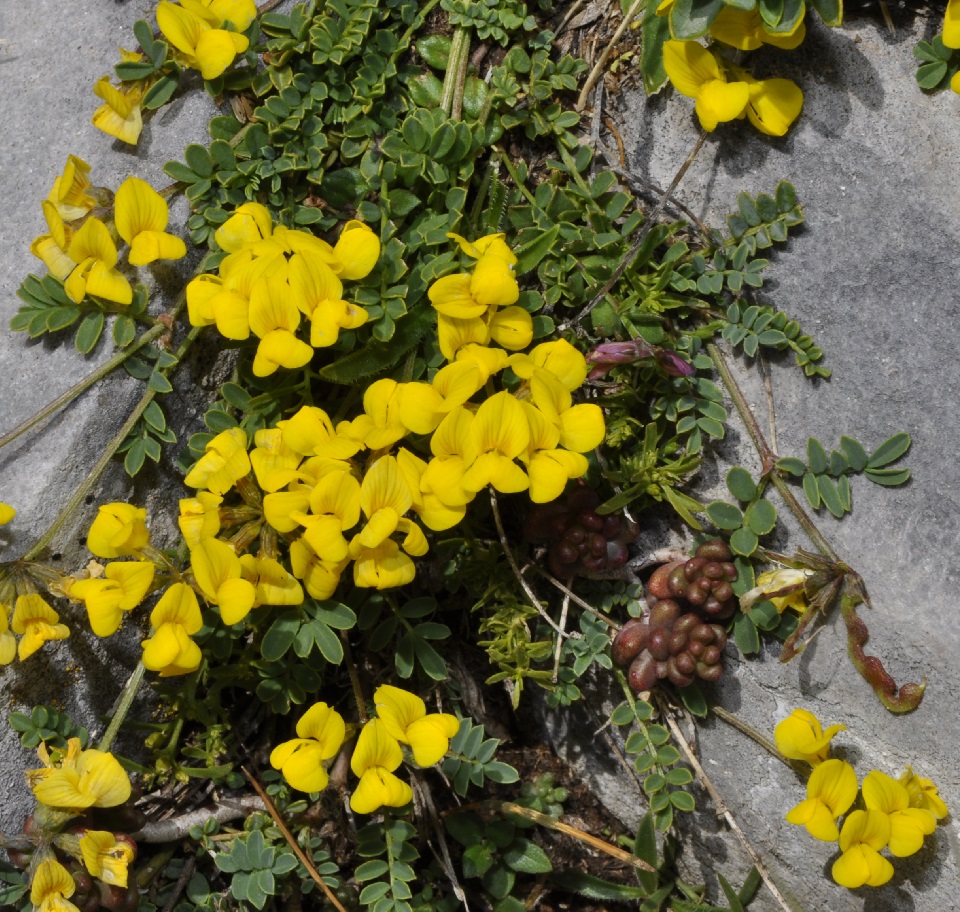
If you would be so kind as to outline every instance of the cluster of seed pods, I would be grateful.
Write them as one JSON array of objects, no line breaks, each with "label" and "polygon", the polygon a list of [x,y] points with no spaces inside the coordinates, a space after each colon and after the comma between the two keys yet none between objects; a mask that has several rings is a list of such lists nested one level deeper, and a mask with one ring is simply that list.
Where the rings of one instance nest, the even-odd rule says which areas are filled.
[{"label": "cluster of seed pods", "polygon": [[635,693],[647,692],[659,681],[666,678],[679,687],[689,686],[696,678],[712,682],[717,681],[723,673],[722,657],[727,638],[724,628],[715,621],[730,618],[736,607],[731,583],[737,578],[730,550],[724,542],[718,539],[703,543],[692,558],[663,565],[654,572],[647,585],[647,597],[650,610],[645,619],[630,619],[614,639],[611,658],[617,664],[628,669],[628,683]]},{"label": "cluster of seed pods", "polygon": [[524,527],[524,535],[527,541],[548,545],[548,567],[553,574],[561,578],[599,573],[623,566],[629,558],[628,544],[635,539],[637,532],[636,525],[621,514],[600,515],[595,511],[600,502],[597,493],[587,485],[581,483],[565,496],[549,503],[535,506],[528,515]]}]

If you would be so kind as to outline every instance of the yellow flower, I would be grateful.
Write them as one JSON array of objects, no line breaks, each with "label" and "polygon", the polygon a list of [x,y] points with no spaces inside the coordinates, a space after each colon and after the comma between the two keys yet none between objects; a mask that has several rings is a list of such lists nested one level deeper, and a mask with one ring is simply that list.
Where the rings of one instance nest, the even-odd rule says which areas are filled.
[{"label": "yellow flower", "polygon": [[135,177],[129,177],[120,186],[115,197],[115,220],[118,234],[130,246],[129,263],[135,266],[144,266],[159,259],[174,260],[182,258],[186,253],[186,246],[182,239],[164,231],[170,218],[166,200],[146,182]]},{"label": "yellow flower", "polygon": [[30,251],[46,265],[51,274],[64,281],[76,268],[76,264],[68,253],[72,230],[68,229],[53,203],[45,199],[42,204],[43,213],[49,229],[49,234],[38,236],[31,244]]},{"label": "yellow flower", "polygon": [[117,502],[101,505],[87,536],[87,547],[91,552],[99,557],[110,559],[129,556],[137,556],[141,550],[150,543],[150,534],[146,527],[146,510],[126,503]]},{"label": "yellow flower", "polygon": [[307,793],[319,792],[328,785],[329,778],[323,762],[332,758],[339,752],[345,737],[346,729],[343,717],[324,702],[317,702],[301,717],[296,726],[297,739],[284,742],[274,748],[270,755],[271,766],[280,771],[288,783],[294,788]]},{"label": "yellow flower", "polygon": [[710,35],[723,43],[743,51],[754,50],[766,44],[783,49],[794,49],[802,43],[806,33],[803,17],[799,19],[790,33],[772,33],[768,32],[757,8],[746,10],[723,5],[710,26]]},{"label": "yellow flower", "polygon": [[713,131],[719,123],[737,119],[743,115],[750,98],[750,89],[744,81],[728,82],[715,55],[695,41],[671,41],[664,42],[663,51],[664,67],[668,77],[679,93],[696,100],[695,110],[702,126],[706,131]]},{"label": "yellow flower", "polygon": [[69,597],[83,601],[87,610],[92,631],[99,637],[111,636],[119,628],[124,612],[129,612],[143,600],[153,584],[155,569],[154,563],[147,561],[113,562],[105,567],[104,578],[80,580],[72,584],[69,591]]},{"label": "yellow flower", "polygon": [[588,471],[588,462],[585,456],[559,447],[560,434],[557,428],[545,418],[539,410],[525,401],[524,408],[530,431],[530,440],[527,450],[518,457],[525,464],[529,480],[529,497],[535,503],[548,503],[560,497],[569,479],[581,478]]},{"label": "yellow flower", "polygon": [[503,391],[488,398],[478,409],[470,426],[469,431],[478,455],[462,476],[462,487],[468,491],[477,492],[489,484],[502,493],[514,493],[528,489],[529,481],[527,474],[513,461],[528,449],[530,437],[529,424],[522,406],[510,393]]},{"label": "yellow flower", "polygon": [[88,293],[125,306],[131,304],[133,292],[128,280],[115,268],[118,256],[116,247],[105,224],[95,217],[88,217],[82,226],[72,237],[68,251],[69,256],[77,265],[66,281],[64,287],[70,299],[79,304]]},{"label": "yellow flower", "polygon": [[588,368],[585,356],[567,341],[562,338],[554,341],[539,344],[528,354],[519,354],[510,356],[508,363],[512,370],[522,379],[530,379],[539,370],[545,370],[559,380],[565,389],[571,392],[579,388],[587,378]]},{"label": "yellow flower", "polygon": [[190,635],[198,632],[203,624],[196,593],[184,583],[174,583],[164,594],[151,613],[150,619],[154,635],[141,643],[143,650],[142,664],[149,670],[158,672],[163,677],[190,673],[198,668],[202,657],[199,647],[190,639]]},{"label": "yellow flower", "polygon": [[0,502],[0,526],[5,525],[12,521],[16,514],[16,512],[14,508],[6,503]]},{"label": "yellow flower", "polygon": [[840,834],[835,821],[848,810],[856,798],[858,790],[856,773],[851,765],[838,759],[830,759],[819,764],[813,771],[807,783],[807,798],[788,812],[785,819],[791,823],[805,826],[810,835],[817,839],[828,842],[837,840]]},{"label": "yellow flower", "polygon": [[344,534],[359,522],[361,511],[361,483],[348,471],[331,471],[324,475],[314,487],[309,496],[310,513],[291,513],[291,518],[305,527],[303,538],[323,561],[334,563],[344,560],[348,556],[349,546]]},{"label": "yellow flower", "polygon": [[784,136],[801,111],[803,103],[803,92],[792,80],[780,78],[757,80],[746,71],[738,67],[731,67],[732,71],[749,87],[749,101],[745,110],[747,118],[754,127],[764,134],[779,137]]},{"label": "yellow flower", "polygon": [[[464,486],[464,476],[480,454],[478,439],[472,431],[475,415],[464,407],[452,411],[445,417],[431,437],[430,446],[434,457],[422,472],[420,487],[424,495],[433,495],[447,507],[462,507],[474,499],[476,492]],[[518,478],[516,483],[522,484]]]},{"label": "yellow flower", "polygon": [[220,528],[219,507],[223,500],[222,496],[200,490],[195,498],[187,498],[179,500],[179,510],[178,525],[188,548],[192,550],[205,538],[212,538],[219,534]]},{"label": "yellow flower", "polygon": [[[316,348],[328,347],[338,341],[340,329],[356,329],[368,320],[368,313],[364,308],[343,300],[343,285],[335,271],[322,255],[310,250],[294,253],[289,262],[289,284],[298,307],[311,321],[310,345]],[[357,234],[373,234],[368,231],[350,233]]]},{"label": "yellow flower", "polygon": [[445,316],[461,319],[469,319],[483,316],[488,310],[515,304],[519,297],[519,288],[510,263],[494,253],[488,253],[481,256],[471,273],[449,275],[435,281],[428,290],[428,296],[434,308]]},{"label": "yellow flower", "polygon": [[273,374],[280,366],[291,370],[306,365],[313,356],[313,348],[296,337],[295,333],[300,323],[300,314],[292,298],[290,287],[287,281],[278,277],[260,278],[252,285],[250,296],[249,321],[251,331],[260,339],[252,369],[255,376],[264,377]]},{"label": "yellow flower", "polygon": [[181,6],[200,16],[216,27],[229,23],[237,32],[244,32],[256,17],[256,6],[254,0],[181,0]]},{"label": "yellow flower", "polygon": [[890,834],[890,825],[885,815],[873,810],[856,810],[846,817],[838,842],[843,855],[832,865],[832,876],[837,883],[853,890],[862,886],[881,886],[890,880],[894,871],[892,864],[878,852],[886,845]]},{"label": "yellow flower", "polygon": [[585,403],[573,405],[571,393],[565,387],[560,379],[548,370],[535,370],[530,380],[530,390],[533,403],[550,423],[559,430],[559,442],[562,447],[576,453],[585,453],[597,447],[603,441],[606,429],[602,409],[594,403]]},{"label": "yellow flower", "polygon": [[45,767],[27,771],[27,781],[38,801],[50,807],[76,809],[115,807],[126,802],[132,793],[128,777],[113,754],[94,749],[81,750],[79,738],[68,739],[67,751],[51,760],[44,744],[38,748],[38,755]]},{"label": "yellow flower", "polygon": [[219,606],[224,624],[232,625],[244,619],[254,605],[256,596],[255,586],[242,577],[242,567],[240,559],[229,544],[214,538],[202,539],[191,551],[191,567],[198,586],[208,602]]},{"label": "yellow flower", "polygon": [[[360,488],[359,505],[368,522],[350,541],[349,554],[355,559],[354,572],[355,584],[362,587],[390,588],[409,583],[415,575],[414,565],[407,555],[420,556],[426,553],[428,545],[423,532],[418,525],[403,515],[413,506],[413,496],[394,456],[387,455],[377,460],[366,473]],[[397,543],[390,538],[395,532],[404,535],[401,552]]]},{"label": "yellow flower", "polygon": [[347,424],[342,424],[336,429],[326,412],[316,406],[304,406],[289,419],[277,422],[277,427],[282,430],[283,443],[299,455],[306,456],[320,455],[339,460],[349,460],[363,446],[360,442],[342,434],[341,429],[346,430]]},{"label": "yellow flower", "polygon": [[249,454],[253,470],[258,484],[263,491],[270,493],[276,492],[297,479],[298,475],[297,470],[302,459],[301,455],[284,443],[282,429],[277,427],[257,431],[254,438],[255,447]]},{"label": "yellow flower", "polygon": [[30,898],[36,912],[79,912],[78,907],[68,900],[73,895],[76,888],[73,879],[67,870],[53,858],[46,858],[37,867],[32,876]]},{"label": "yellow flower", "polygon": [[449,748],[449,741],[459,730],[459,720],[451,714],[441,713],[427,714],[425,703],[419,696],[389,685],[382,685],[374,692],[374,700],[379,718],[383,723],[388,734],[402,744],[410,744],[416,763],[422,767],[432,766],[444,756]]},{"label": "yellow flower", "polygon": [[355,813],[370,814],[382,807],[402,807],[412,799],[412,790],[408,784],[401,781],[392,773],[401,764],[403,757],[399,743],[389,734],[383,720],[375,718],[368,721],[360,733],[351,760],[351,770],[361,779],[350,798],[350,807]]},{"label": "yellow flower", "polygon": [[84,865],[90,874],[104,883],[126,889],[128,885],[128,867],[135,857],[134,847],[131,841],[124,839],[118,842],[114,834],[106,831],[87,830],[79,839],[79,845]]},{"label": "yellow flower", "polygon": [[206,444],[205,453],[197,462],[184,479],[184,484],[189,487],[206,489],[215,494],[222,495],[232,488],[235,483],[246,476],[251,471],[251,464],[247,452],[247,440],[245,432],[239,428],[232,428],[219,434]]},{"label": "yellow flower", "polygon": [[60,217],[67,222],[83,218],[96,204],[96,200],[86,192],[91,186],[89,175],[91,168],[86,162],[74,155],[69,155],[63,173],[55,179],[47,199],[55,208]]},{"label": "yellow flower", "polygon": [[956,49],[960,48],[960,0],[947,0],[942,35],[942,39],[945,46],[949,48]]},{"label": "yellow flower", "polygon": [[455,233],[448,232],[446,236],[457,242],[462,252],[468,256],[478,260],[484,255],[489,253],[498,256],[510,265],[515,266],[518,261],[516,256],[506,243],[504,233],[498,233],[484,236],[472,242]]},{"label": "yellow flower", "polygon": [[785,757],[806,762],[812,766],[816,766],[826,760],[829,755],[829,746],[832,739],[838,732],[846,730],[846,726],[841,724],[831,725],[825,733],[818,719],[811,712],[798,708],[775,727],[775,738],[778,749]]},{"label": "yellow flower", "polygon": [[204,79],[209,80],[221,75],[233,62],[237,54],[245,51],[250,43],[244,35],[214,27],[209,20],[196,12],[164,0],[157,7],[157,23],[162,34],[182,55],[187,66],[200,71]]},{"label": "yellow flower", "polygon": [[255,587],[255,607],[262,605],[280,606],[302,604],[304,597],[303,590],[295,578],[275,559],[244,554],[240,559],[243,577]]},{"label": "yellow flower", "polygon": [[913,854],[921,848],[924,836],[932,834],[936,827],[936,815],[930,810],[910,806],[910,797],[906,786],[877,770],[868,773],[863,782],[862,791],[865,806],[868,810],[884,814],[889,818],[890,830],[888,843],[891,854],[898,857],[905,857]]},{"label": "yellow flower", "polygon": [[742,609],[747,610],[758,600],[765,599],[771,601],[780,613],[790,608],[802,616],[808,608],[805,591],[805,582],[815,572],[807,569],[782,568],[761,573],[756,580],[757,586],[742,596],[740,600]]},{"label": "yellow flower", "polygon": [[315,599],[322,600],[332,597],[339,583],[340,577],[348,562],[347,558],[338,562],[322,560],[302,538],[296,540],[289,545],[292,574],[302,581],[308,593]]},{"label": "yellow flower", "polygon": [[348,280],[358,280],[366,277],[372,270],[380,254],[380,238],[365,224],[357,220],[350,220],[344,225],[339,239],[332,250],[336,259],[335,269],[342,278]]},{"label": "yellow flower", "polygon": [[899,777],[899,781],[907,790],[910,800],[910,807],[925,809],[931,811],[938,820],[945,818],[949,812],[946,805],[939,795],[937,787],[931,780],[918,776],[911,767],[907,766],[905,772]]},{"label": "yellow flower", "polygon": [[477,362],[464,360],[450,363],[436,373],[431,383],[415,382],[401,384],[399,389],[400,403],[400,418],[406,428],[417,434],[431,433],[449,412],[465,403],[482,387],[487,379]]},{"label": "yellow flower", "polygon": [[8,665],[13,661],[17,653],[17,644],[16,637],[9,631],[9,608],[0,601],[0,665]]},{"label": "yellow flower", "polygon": [[21,635],[18,652],[21,662],[32,655],[47,642],[65,639],[70,636],[70,631],[65,625],[58,623],[59,615],[38,593],[20,595],[17,599],[10,625],[14,633]]},{"label": "yellow flower", "polygon": [[229,253],[234,253],[272,236],[272,218],[268,209],[263,204],[250,202],[240,205],[231,217],[215,231],[215,240],[220,248]]},{"label": "yellow flower", "polygon": [[93,113],[92,124],[105,133],[131,145],[136,145],[142,130],[142,112],[140,106],[145,90],[144,86],[139,82],[117,87],[111,84],[109,76],[104,76],[94,84],[93,92],[105,102]]},{"label": "yellow flower", "polygon": [[383,378],[371,384],[364,393],[363,399],[364,413],[355,418],[349,425],[349,436],[373,450],[381,449],[390,446],[405,436],[407,430],[401,419],[400,384],[389,378]]}]

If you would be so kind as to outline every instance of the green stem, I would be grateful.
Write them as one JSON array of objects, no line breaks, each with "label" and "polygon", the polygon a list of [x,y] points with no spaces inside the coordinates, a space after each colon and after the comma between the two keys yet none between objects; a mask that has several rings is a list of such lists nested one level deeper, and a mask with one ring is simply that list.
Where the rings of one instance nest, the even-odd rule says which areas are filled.
[{"label": "green stem", "polygon": [[[137,405],[117,434],[107,445],[101,456],[66,505],[36,543],[24,555],[22,561],[35,560],[51,542],[75,510],[81,505],[135,425],[157,394],[153,389],[147,389]],[[202,327],[194,327],[176,353],[177,363],[200,333]]]},{"label": "green stem", "polygon": [[712,713],[753,740],[774,757],[795,771],[801,774],[806,778],[809,774],[809,770],[801,762],[791,760],[781,753],[774,742],[767,738],[756,729],[743,720],[719,706],[715,705],[709,709]]},{"label": "green stem", "polygon": [[534,196],[520,179],[519,175],[508,155],[499,147],[495,147],[500,161],[505,167],[514,183],[530,204],[539,211],[542,211]]},{"label": "green stem", "polygon": [[36,413],[0,438],[0,448],[11,442],[70,402],[120,365],[142,347],[156,339],[169,329],[164,323],[157,323],[151,329],[144,333],[127,348],[114,356],[89,375],[67,390]]},{"label": "green stem", "polygon": [[776,469],[775,463],[777,457],[768,444],[751,409],[717,345],[711,342],[707,344],[707,350],[727,391],[730,395],[762,462],[762,474],[769,478],[804,531],[820,552],[828,559],[835,563],[841,562],[839,556],[819,530],[815,523],[799,502],[790,488]]},{"label": "green stem", "polygon": [[132,705],[146,670],[141,660],[134,670],[125,686],[109,724],[98,745],[98,749],[102,751],[109,751],[112,744]]},{"label": "green stem", "polygon": [[462,105],[470,45],[470,31],[465,28],[457,28],[453,35],[450,54],[444,81],[440,107],[451,119],[460,119],[462,111]]}]

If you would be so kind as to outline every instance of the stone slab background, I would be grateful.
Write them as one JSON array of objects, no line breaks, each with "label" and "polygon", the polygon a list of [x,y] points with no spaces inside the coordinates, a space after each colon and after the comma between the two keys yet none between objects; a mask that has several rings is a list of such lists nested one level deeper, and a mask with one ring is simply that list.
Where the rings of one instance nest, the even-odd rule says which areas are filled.
[{"label": "stone slab background", "polygon": [[[723,705],[764,730],[798,704],[849,727],[841,738],[861,775],[874,766],[896,775],[906,762],[937,782],[949,807],[960,807],[960,729],[953,695],[960,684],[960,631],[955,614],[960,433],[956,401],[960,372],[955,355],[958,314],[955,262],[960,204],[960,98],[948,93],[926,98],[914,85],[912,47],[934,24],[893,7],[897,33],[888,34],[878,17],[853,16],[839,31],[814,27],[802,53],[769,55],[770,71],[800,80],[806,94],[805,114],[785,140],[761,139],[747,124],[723,127],[713,135],[676,194],[708,223],[721,225],[739,190],[770,191],[781,177],[792,180],[805,207],[809,226],[773,258],[765,299],[795,316],[824,348],[835,377],[813,385],[786,361],[773,365],[781,453],[801,454],[810,433],[829,444],[846,432],[872,447],[899,429],[913,434],[912,484],[893,491],[856,483],[854,515],[840,524],[826,517],[822,524],[844,558],[862,572],[873,596],[870,650],[884,656],[898,681],[928,676],[924,705],[908,718],[888,715],[846,660],[843,625],[833,620],[800,660],[781,667],[772,646],[758,659],[736,664],[718,695]],[[119,0],[34,0],[0,5],[0,72],[4,77],[0,146],[0,431],[14,426],[110,356],[107,345],[85,360],[69,348],[29,342],[5,329],[17,306],[15,290],[26,273],[43,269],[28,253],[31,239],[45,230],[39,204],[71,152],[93,164],[95,183],[115,187],[131,172],[162,187],[162,164],[203,138],[213,103],[200,92],[189,94],[151,120],[136,151],[101,135],[88,124],[97,103],[89,88],[115,61],[118,46],[133,46],[132,25],[152,4]],[[846,892],[828,882],[830,852],[781,818],[803,795],[803,783],[741,735],[717,721],[699,727],[701,761],[780,884],[810,911],[935,912],[959,908],[956,825],[941,826],[918,858],[897,861],[895,881],[880,890]],[[119,376],[54,418],[43,431],[0,451],[0,497],[20,509],[16,522],[0,531],[5,560],[22,552],[53,518],[59,499],[78,485],[138,394],[138,384]],[[124,640],[82,646],[78,638],[27,663],[0,670],[0,708],[60,698],[78,718],[94,719],[117,695],[136,657],[136,633]],[[687,99],[625,91],[607,102],[626,141],[630,169],[666,187],[699,132]],[[698,817],[692,856],[741,881],[750,863],[733,839],[713,824],[709,810]],[[10,733],[0,733],[0,829],[14,829],[22,815],[24,752]],[[628,821],[640,808],[612,772],[609,788],[597,790]],[[609,769],[608,758],[592,754],[591,738],[572,747],[588,775]],[[68,563],[84,559],[80,521],[57,545]],[[96,499],[127,497],[131,488],[116,471]],[[184,427],[197,420],[197,407],[186,401],[178,418]],[[156,275],[159,295],[176,283],[170,272]],[[160,499],[180,496],[173,486],[155,492]],[[749,394],[762,410],[762,392],[753,384]],[[753,459],[741,441],[739,459]],[[773,908],[766,896],[754,908]]]}]

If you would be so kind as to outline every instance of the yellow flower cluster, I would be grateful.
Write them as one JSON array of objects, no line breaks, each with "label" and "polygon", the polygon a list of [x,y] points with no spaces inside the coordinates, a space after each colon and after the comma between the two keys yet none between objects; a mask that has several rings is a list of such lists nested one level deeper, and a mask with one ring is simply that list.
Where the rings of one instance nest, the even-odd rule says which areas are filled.
[{"label": "yellow flower cluster", "polygon": [[[694,41],[671,41],[664,43],[663,60],[666,74],[679,93],[696,101],[695,109],[702,128],[712,132],[718,124],[746,117],[755,128],[766,135],[783,136],[800,113],[803,102],[802,90],[791,80],[779,78],[757,80],[744,68],[734,65],[718,54]],[[802,17],[790,33],[772,33],[768,31],[757,8],[746,10],[724,5],[710,26],[709,35],[716,41],[741,51],[755,50],[765,44],[789,50],[796,48],[805,38],[805,25]],[[675,0],[664,0],[656,10],[659,15],[667,15]]]},{"label": "yellow flower cluster", "polygon": [[[459,722],[455,716],[444,713],[427,713],[424,701],[410,692],[388,685],[382,685],[373,693],[377,716],[366,722],[361,730],[351,758],[351,769],[359,780],[351,795],[350,806],[357,813],[370,814],[382,807],[403,807],[413,798],[410,786],[394,775],[404,758],[402,744],[408,747],[417,766],[428,767],[438,762],[448,750],[450,740],[459,730]],[[346,725],[341,715],[321,701],[310,708],[296,726],[297,738],[278,745],[271,753],[270,762],[294,789],[312,793],[324,789],[330,780],[323,763],[338,754],[346,736]]]},{"label": "yellow flower cluster", "polygon": [[[807,797],[786,814],[787,822],[804,826],[814,838],[828,842],[837,842],[841,853],[832,866],[832,876],[838,884],[853,889],[863,886],[879,886],[888,882],[894,873],[891,861],[879,853],[886,848],[895,858],[915,854],[922,846],[924,837],[933,833],[938,820],[945,818],[948,812],[933,782],[916,775],[910,767],[896,780],[881,771],[870,771],[859,787],[856,772],[850,764],[840,759],[828,759],[830,740],[846,726],[833,724],[824,732],[817,718],[805,710],[797,709],[776,726],[775,735],[778,748],[788,758],[802,760],[814,768],[807,785]],[[849,812],[860,792],[864,807]],[[846,814],[841,828],[836,822]]]},{"label": "yellow flower cluster", "polygon": [[175,260],[185,256],[186,248],[182,239],[165,232],[170,214],[165,199],[145,182],[135,177],[128,177],[118,189],[113,203],[112,220],[105,221],[92,213],[109,194],[92,187],[89,176],[90,166],[78,157],[70,155],[62,175],[57,178],[42,206],[49,233],[37,237],[31,245],[31,252],[44,262],[51,274],[63,281],[68,296],[78,304],[89,294],[125,307],[133,300],[133,290],[128,280],[117,267],[119,255],[111,228],[129,245],[128,261],[131,266],[144,266],[160,259]]},{"label": "yellow flower cluster", "polygon": [[[573,395],[588,375],[585,357],[564,340],[537,345],[530,353],[506,351],[490,342],[526,347],[532,333],[529,314],[510,303],[518,298],[513,255],[499,234],[470,243],[454,235],[463,250],[478,261],[473,272],[444,277],[433,283],[428,294],[438,312],[440,344],[450,362],[427,383],[379,379],[364,390],[362,414],[335,425],[324,409],[307,405],[275,427],[258,431],[248,455],[245,432],[235,427],[216,436],[184,481],[199,494],[181,504],[181,527],[191,551],[194,576],[208,603],[217,604],[226,623],[238,622],[257,604],[297,604],[304,598],[297,579],[314,599],[330,598],[351,562],[355,586],[383,589],[406,585],[416,576],[413,559],[428,552],[426,535],[411,513],[433,532],[451,528],[463,519],[468,503],[487,485],[506,494],[528,490],[535,503],[558,498],[567,482],[587,472],[586,453],[601,443],[605,430],[602,411],[596,404],[573,404]],[[243,339],[252,332],[260,338],[253,372],[262,374],[306,363],[315,347],[332,345],[341,329],[360,326],[367,312],[343,300],[341,278],[362,278],[372,269],[380,250],[375,234],[358,222],[348,223],[334,248],[305,233],[274,226],[265,207],[247,203],[218,230],[218,242],[228,253],[218,276],[202,275],[188,285],[187,298],[193,325],[213,325],[230,338]],[[276,560],[252,557],[218,539],[221,498],[236,485],[256,521],[261,517],[282,536],[290,536],[290,576]],[[479,404],[470,401],[508,367],[520,381],[518,389],[491,393]],[[418,435],[429,435],[430,462],[398,442]],[[295,335],[303,316],[310,320],[309,346]],[[248,488],[251,467],[264,499]],[[503,333],[503,327],[523,325],[524,333]],[[241,583],[255,578],[259,591]]]},{"label": "yellow flower cluster", "polygon": [[[180,0],[179,4],[163,0],[157,7],[157,22],[160,32],[173,48],[173,60],[180,65],[200,71],[204,79],[213,79],[221,75],[234,61],[237,55],[247,50],[250,41],[242,34],[256,18],[255,0]],[[105,133],[131,145],[136,145],[143,128],[142,103],[149,90],[161,75],[162,70],[142,79],[124,81],[119,85],[112,84],[109,76],[103,76],[94,86],[93,91],[103,102],[92,117],[93,125]],[[144,62],[142,54],[121,49],[121,62]]]},{"label": "yellow flower cluster", "polygon": [[[215,325],[224,337],[242,342],[253,334],[259,341],[253,368],[255,376],[268,376],[279,368],[300,368],[309,362],[315,350],[336,343],[340,330],[357,328],[367,321],[367,311],[344,300],[342,280],[355,280],[365,277],[374,266],[381,250],[378,237],[360,221],[347,222],[335,247],[309,233],[273,225],[269,211],[259,203],[244,203],[216,232],[216,242],[229,255],[221,262],[218,275],[204,274],[191,281],[186,289],[190,323],[195,326]],[[308,343],[296,335],[301,325],[309,326]]]},{"label": "yellow flower cluster", "polygon": [[115,807],[126,802],[132,793],[129,778],[112,753],[92,749],[82,750],[79,738],[70,738],[66,751],[55,751],[52,756],[43,742],[38,749],[38,755],[44,767],[26,772],[26,780],[38,802],[44,805],[77,813],[91,807],[104,808]]},{"label": "yellow flower cluster", "polygon": [[[960,0],[948,0],[944,16],[944,22],[941,37],[945,47],[953,49],[960,49]],[[953,92],[960,94],[960,71],[951,78],[950,87]]]}]

